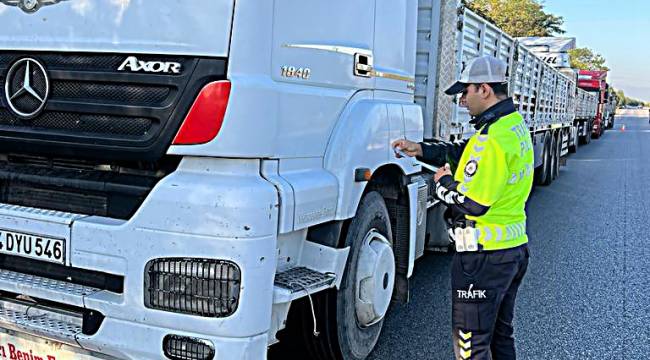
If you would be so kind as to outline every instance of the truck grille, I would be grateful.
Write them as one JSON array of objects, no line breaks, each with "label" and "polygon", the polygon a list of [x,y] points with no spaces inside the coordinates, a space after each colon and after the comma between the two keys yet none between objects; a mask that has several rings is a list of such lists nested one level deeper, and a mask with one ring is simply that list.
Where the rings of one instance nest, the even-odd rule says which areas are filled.
[{"label": "truck grille", "polygon": [[117,136],[128,136],[136,138],[141,138],[148,134],[152,127],[154,120],[147,118],[104,115],[71,113],[61,112],[46,112],[27,123],[15,117],[7,109],[0,109],[0,126],[29,128],[38,131],[62,132],[60,133],[72,132],[80,134],[92,135]]},{"label": "truck grille", "polygon": [[[177,74],[117,71],[121,64],[131,55],[125,54],[72,54],[29,52],[0,52],[0,152],[6,152],[53,156],[62,155],[88,159],[156,161],[164,155],[200,89],[208,82],[226,79],[226,59],[204,59],[164,55],[138,55],[136,60],[144,62],[150,61],[179,63],[181,71]],[[42,65],[49,80],[49,95],[42,110],[34,116],[24,116],[12,110],[10,103],[17,109],[37,109],[40,101],[30,96],[22,96],[10,100],[12,94],[5,91],[5,83],[9,81],[17,90],[22,84],[25,75],[10,72],[11,66],[25,59],[33,59]],[[31,80],[34,88],[46,88],[44,80],[38,71],[32,69],[33,76]]]},{"label": "truck grille", "polygon": [[[151,62],[171,62],[180,64],[180,73],[161,73],[133,72],[133,65],[125,71],[117,71],[132,54],[53,53],[47,52],[13,52],[0,50],[0,202],[16,205],[125,219],[132,216],[158,181],[177,168],[180,158],[165,154],[197,95],[206,83],[225,79],[227,60],[163,55],[137,55],[137,64]],[[42,99],[27,95],[14,96],[25,83],[25,74],[30,72],[30,86],[41,91]],[[39,109],[32,113],[24,109]]]},{"label": "truck grille", "polygon": [[114,218],[127,219],[135,212],[151,190],[162,177],[177,167],[179,158],[167,157],[156,163],[148,164],[153,170],[141,170],[125,167],[95,164],[91,162],[68,161],[59,159],[17,156],[18,155],[0,156],[0,203],[17,205],[83,214],[104,216]]},{"label": "truck grille", "polygon": [[70,81],[57,81],[52,86],[52,94],[53,98],[65,99],[72,101],[86,101],[91,99],[98,103],[107,103],[137,106],[156,106],[162,104],[172,93],[172,89],[167,86],[131,85],[106,83],[102,84],[87,83]]}]

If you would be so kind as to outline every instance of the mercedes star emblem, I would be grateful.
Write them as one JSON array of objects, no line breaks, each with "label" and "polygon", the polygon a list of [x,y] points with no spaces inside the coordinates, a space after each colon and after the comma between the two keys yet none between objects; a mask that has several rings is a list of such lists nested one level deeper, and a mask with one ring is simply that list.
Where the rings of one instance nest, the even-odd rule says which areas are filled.
[{"label": "mercedes star emblem", "polygon": [[14,63],[9,70],[6,77],[5,88],[5,94],[8,105],[15,114],[24,119],[31,119],[38,115],[43,109],[48,98],[50,89],[48,76],[43,65],[33,58],[23,58]]}]

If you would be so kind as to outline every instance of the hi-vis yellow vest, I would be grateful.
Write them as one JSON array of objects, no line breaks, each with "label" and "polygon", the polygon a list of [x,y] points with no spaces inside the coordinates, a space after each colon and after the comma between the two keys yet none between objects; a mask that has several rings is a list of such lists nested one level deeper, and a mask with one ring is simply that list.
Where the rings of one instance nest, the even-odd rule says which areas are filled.
[{"label": "hi-vis yellow vest", "polygon": [[482,205],[490,207],[486,214],[477,217],[466,215],[467,219],[475,221],[478,242],[484,250],[495,250],[512,248],[527,243],[525,204],[529,196],[533,181],[534,161],[533,147],[530,134],[520,114],[516,112],[499,119],[489,127],[487,134],[477,133],[471,137],[463,153],[454,177],[459,184],[457,190],[462,194]]}]

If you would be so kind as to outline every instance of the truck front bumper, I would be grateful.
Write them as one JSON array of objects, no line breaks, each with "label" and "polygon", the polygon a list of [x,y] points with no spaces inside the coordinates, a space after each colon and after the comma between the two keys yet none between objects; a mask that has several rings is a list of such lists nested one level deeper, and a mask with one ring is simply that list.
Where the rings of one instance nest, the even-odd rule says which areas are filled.
[{"label": "truck front bumper", "polygon": [[[128,321],[107,318],[99,332],[91,338],[79,337],[78,342],[83,348],[120,359],[164,359],[163,341],[166,336],[171,334],[185,336],[196,339],[204,340],[213,345],[215,355],[214,359],[226,359],[257,360],[266,358],[267,344],[267,334],[265,333],[259,335],[243,337],[222,337],[206,334],[186,332],[181,332],[173,328],[153,327],[148,325],[135,323]],[[128,340],[125,339],[125,334],[128,334]]]},{"label": "truck front bumper", "polygon": [[[0,327],[54,340],[113,357],[129,359],[163,359],[163,340],[168,334],[205,340],[213,345],[218,359],[259,359],[265,356],[273,302],[273,282],[276,270],[276,246],[279,202],[276,189],[259,175],[259,160],[183,159],[177,171],[160,181],[133,217],[127,221],[90,216],[83,216],[12,206],[0,207],[0,228],[28,234],[37,234],[64,239],[66,243],[66,266],[120,276],[123,280],[123,292],[116,292],[30,275],[27,285],[24,274],[9,272],[0,277],[0,290],[46,303],[55,310],[71,307],[80,313],[92,312],[101,314],[101,324],[90,334],[70,327],[58,333],[56,327],[45,329],[30,321],[0,316]],[[223,317],[210,317],[145,307],[146,279],[145,267],[150,260],[165,258],[224,260],[236,264],[241,271],[237,306],[233,313]]]}]

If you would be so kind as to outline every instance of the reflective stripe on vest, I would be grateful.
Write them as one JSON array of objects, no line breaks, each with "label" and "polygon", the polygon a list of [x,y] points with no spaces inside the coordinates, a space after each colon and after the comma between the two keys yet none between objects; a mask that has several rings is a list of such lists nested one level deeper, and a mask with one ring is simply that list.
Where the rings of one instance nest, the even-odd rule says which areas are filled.
[{"label": "reflective stripe on vest", "polygon": [[480,225],[476,226],[476,233],[479,243],[509,241],[514,240],[526,235],[526,222],[524,221],[504,226],[502,225]]}]

